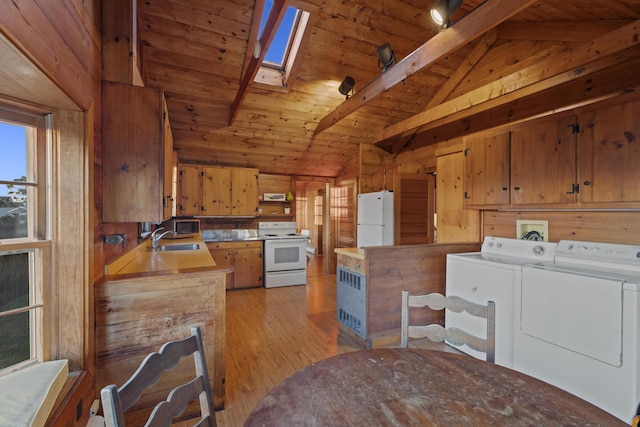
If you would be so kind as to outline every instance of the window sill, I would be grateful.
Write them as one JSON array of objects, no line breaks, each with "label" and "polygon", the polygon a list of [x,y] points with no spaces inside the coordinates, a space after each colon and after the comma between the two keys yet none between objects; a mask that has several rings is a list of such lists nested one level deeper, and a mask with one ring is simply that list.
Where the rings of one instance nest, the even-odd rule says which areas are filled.
[{"label": "window sill", "polygon": [[0,425],[23,426],[43,426],[51,411],[57,398],[65,383],[69,372],[67,360],[58,360],[42,363],[19,370],[0,378]]}]

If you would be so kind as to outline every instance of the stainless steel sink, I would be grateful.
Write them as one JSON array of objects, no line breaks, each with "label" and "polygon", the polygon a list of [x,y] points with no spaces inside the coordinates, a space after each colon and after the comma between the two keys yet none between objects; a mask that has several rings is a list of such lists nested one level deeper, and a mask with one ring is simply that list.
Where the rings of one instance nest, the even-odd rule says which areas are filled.
[{"label": "stainless steel sink", "polygon": [[155,251],[185,251],[198,250],[200,247],[200,245],[196,243],[192,243],[194,244],[174,244],[162,245],[158,247]]}]

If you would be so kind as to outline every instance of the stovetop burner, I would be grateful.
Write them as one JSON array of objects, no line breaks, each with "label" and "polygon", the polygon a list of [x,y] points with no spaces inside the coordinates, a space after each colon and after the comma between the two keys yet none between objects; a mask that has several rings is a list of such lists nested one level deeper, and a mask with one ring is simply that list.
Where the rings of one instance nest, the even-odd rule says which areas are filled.
[{"label": "stovetop burner", "polygon": [[276,239],[297,238],[302,236],[296,233],[297,229],[297,224],[294,222],[260,222],[258,229],[258,235],[263,238]]}]

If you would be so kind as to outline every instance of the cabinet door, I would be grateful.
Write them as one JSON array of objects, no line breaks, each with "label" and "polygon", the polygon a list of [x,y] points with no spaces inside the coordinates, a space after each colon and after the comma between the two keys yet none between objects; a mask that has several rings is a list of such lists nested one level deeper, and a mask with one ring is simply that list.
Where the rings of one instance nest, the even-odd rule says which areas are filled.
[{"label": "cabinet door", "polygon": [[619,204],[624,207],[630,202],[640,203],[640,150],[638,146],[640,135],[640,101],[634,101],[581,114],[579,118],[581,130],[578,141],[578,182],[580,186],[580,202],[585,203]]},{"label": "cabinet door", "polygon": [[479,207],[503,205],[509,204],[510,200],[509,182],[510,176],[510,164],[509,160],[510,146],[510,132],[505,132],[494,135],[482,134],[468,138],[466,142],[465,155],[465,178],[464,187],[465,207]]},{"label": "cabinet door", "polygon": [[108,222],[158,222],[166,219],[163,204],[166,194],[164,190],[165,152],[163,137],[163,92],[156,89],[104,81],[102,102],[103,120],[103,221]]},{"label": "cabinet door", "polygon": [[463,151],[457,152],[437,157],[437,185],[436,198],[437,228],[436,243],[457,242],[476,242],[480,240],[480,215],[479,211],[463,209],[463,194],[462,185],[464,157]]},{"label": "cabinet door", "polygon": [[164,196],[163,205],[164,213],[164,217],[168,218],[176,215],[176,195],[173,183],[175,170],[177,166],[174,162],[173,138],[168,115],[166,100],[163,99],[163,124],[164,168],[163,174],[164,178],[163,184]]},{"label": "cabinet door", "polygon": [[258,211],[258,169],[233,168],[231,171],[231,215],[240,216],[255,216]]},{"label": "cabinet door", "polygon": [[234,288],[239,288],[260,287],[263,283],[262,279],[263,271],[262,251],[261,242],[253,247],[238,248],[234,250]]},{"label": "cabinet door", "polygon": [[231,169],[222,167],[204,167],[202,177],[203,211],[203,215],[213,216],[230,215],[231,211]]},{"label": "cabinet door", "polygon": [[573,190],[573,185],[576,181],[576,136],[574,132],[576,121],[575,115],[528,125],[512,131],[511,140],[511,200],[514,205],[565,204],[573,204],[577,195]]},{"label": "cabinet door", "polygon": [[202,167],[197,165],[179,164],[179,201],[176,215],[185,216],[202,215],[202,182],[201,177],[202,171]]}]

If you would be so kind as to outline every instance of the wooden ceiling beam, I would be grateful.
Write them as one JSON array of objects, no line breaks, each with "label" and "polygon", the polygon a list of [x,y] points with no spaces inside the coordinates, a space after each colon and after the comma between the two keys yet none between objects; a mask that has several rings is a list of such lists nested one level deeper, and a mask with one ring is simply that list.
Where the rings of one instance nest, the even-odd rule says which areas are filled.
[{"label": "wooden ceiling beam", "polygon": [[498,35],[498,39],[503,40],[529,40],[552,41],[575,42],[586,42],[629,23],[633,21],[613,20],[598,20],[596,21],[572,21],[550,22],[506,22],[497,27]]},{"label": "wooden ceiling beam", "polygon": [[[229,125],[232,125],[241,104],[263,61],[280,24],[287,10],[290,0],[275,0],[262,32],[262,36],[259,41],[261,48],[261,52],[258,58],[251,54],[249,65],[245,71],[235,98],[231,105]],[[252,48],[253,44],[249,40],[248,49]]]},{"label": "wooden ceiling beam", "polygon": [[474,133],[498,127],[520,123],[583,107],[598,102],[615,99],[614,103],[624,103],[625,99],[632,100],[637,99],[640,95],[640,75],[635,72],[639,64],[638,60],[632,60],[616,66],[614,70],[608,69],[596,73],[583,76],[564,85],[513,100],[490,110],[467,112],[453,121],[449,120],[445,123],[437,126],[421,128],[417,135],[406,147],[406,151],[415,150],[442,141],[447,138],[453,139]]},{"label": "wooden ceiling beam", "polygon": [[[484,35],[480,41],[467,56],[463,62],[446,81],[428,103],[426,109],[432,108],[442,103],[454,90],[458,85],[493,46],[497,40],[497,31],[494,28]],[[412,137],[408,138],[402,138],[395,142],[391,151],[393,153],[399,153],[405,145],[411,141]]]},{"label": "wooden ceiling beam", "polygon": [[444,56],[478,37],[534,3],[537,0],[487,0],[452,27],[434,36],[426,42],[340,105],[332,112],[320,121],[314,135],[319,134],[358,109],[393,86],[433,63]]},{"label": "wooden ceiling beam", "polygon": [[511,102],[518,97],[531,95],[571,81],[588,73],[592,73],[614,65],[621,59],[614,55],[627,49],[640,45],[640,19],[602,36],[573,48],[564,49],[561,54],[546,59],[531,66],[427,110],[403,121],[385,128],[376,142],[377,146],[386,145],[384,142],[427,127],[432,127],[447,121],[449,116],[453,117],[489,109]]}]

